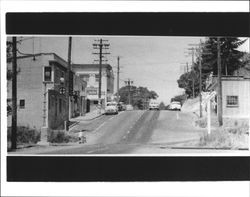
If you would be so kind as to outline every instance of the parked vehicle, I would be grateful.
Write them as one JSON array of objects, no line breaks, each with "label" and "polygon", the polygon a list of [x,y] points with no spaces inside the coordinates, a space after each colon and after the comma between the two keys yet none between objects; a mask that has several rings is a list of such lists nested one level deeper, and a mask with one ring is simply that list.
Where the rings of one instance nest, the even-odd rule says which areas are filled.
[{"label": "parked vehicle", "polygon": [[118,114],[118,106],[116,102],[107,102],[107,104],[105,108],[105,114]]},{"label": "parked vehicle", "polygon": [[123,102],[119,102],[118,105],[118,111],[122,111],[126,110],[125,105],[124,106]]},{"label": "parked vehicle", "polygon": [[177,101],[172,101],[174,102],[171,102],[169,109],[172,110],[179,110],[180,112],[181,108],[181,103]]},{"label": "parked vehicle", "polygon": [[130,105],[126,105],[126,110],[128,111],[133,110],[133,106],[129,104]]},{"label": "parked vehicle", "polygon": [[159,110],[159,103],[155,101],[151,101],[149,104],[149,110]]},{"label": "parked vehicle", "polygon": [[121,105],[122,105],[122,110],[125,111],[126,110],[126,106],[123,102]]}]

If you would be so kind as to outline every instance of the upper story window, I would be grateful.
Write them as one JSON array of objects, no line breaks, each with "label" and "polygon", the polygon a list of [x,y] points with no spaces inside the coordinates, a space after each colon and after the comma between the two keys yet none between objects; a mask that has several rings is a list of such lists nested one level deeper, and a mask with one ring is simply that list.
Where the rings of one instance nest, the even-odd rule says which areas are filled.
[{"label": "upper story window", "polygon": [[49,66],[45,66],[44,69],[44,82],[51,82],[52,80],[52,68]]},{"label": "upper story window", "polygon": [[89,74],[82,74],[80,75],[79,75],[81,79],[82,79],[87,82],[89,81]]},{"label": "upper story window", "polygon": [[238,107],[239,105],[239,101],[238,96],[230,96],[232,95],[226,97],[226,101],[227,107]]},{"label": "upper story window", "polygon": [[23,99],[21,99],[19,105],[20,108],[23,109],[25,108],[25,100]]},{"label": "upper story window", "polygon": [[99,82],[99,74],[95,74],[95,81],[98,82]]}]

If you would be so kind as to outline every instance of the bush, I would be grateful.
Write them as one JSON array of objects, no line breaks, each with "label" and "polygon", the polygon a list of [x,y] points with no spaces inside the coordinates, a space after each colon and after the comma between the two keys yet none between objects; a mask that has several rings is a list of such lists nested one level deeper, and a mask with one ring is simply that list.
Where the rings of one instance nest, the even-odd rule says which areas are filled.
[{"label": "bush", "polygon": [[52,143],[66,143],[64,142],[68,143],[69,142],[69,138],[66,134],[65,131],[59,130],[50,130],[49,133],[48,137],[48,141]]},{"label": "bush", "polygon": [[[17,129],[17,144],[33,144],[38,142],[39,140],[40,142],[40,134],[42,134],[35,129],[32,129],[28,127],[22,126],[18,126]],[[10,126],[7,130],[7,140],[10,141],[11,141],[11,128]]]},{"label": "bush", "polygon": [[51,143],[64,143],[75,142],[79,141],[79,140],[78,136],[72,135],[71,135],[67,133],[63,130],[50,130],[49,133],[48,137],[48,141]]},{"label": "bush", "polygon": [[206,128],[207,126],[207,119],[205,118],[201,118],[203,119],[199,119],[195,121],[195,125],[201,127],[202,128]]}]

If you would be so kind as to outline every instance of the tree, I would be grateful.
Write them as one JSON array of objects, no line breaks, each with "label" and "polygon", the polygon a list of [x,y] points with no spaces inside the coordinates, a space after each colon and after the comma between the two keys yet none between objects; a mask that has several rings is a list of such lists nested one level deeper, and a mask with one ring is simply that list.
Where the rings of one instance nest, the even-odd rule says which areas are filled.
[{"label": "tree", "polygon": [[164,102],[160,102],[159,107],[160,110],[164,110],[165,108],[165,106]]},{"label": "tree", "polygon": [[[223,37],[220,39],[221,45],[221,53],[222,71],[222,75],[232,75],[234,71],[241,67],[242,65],[241,59],[244,55],[244,52],[237,50],[246,40],[240,40],[239,38],[235,37],[229,37],[227,38]],[[206,40],[205,45],[202,49],[210,52],[212,54],[202,54],[202,73],[206,74],[212,71],[216,76],[217,74],[217,38],[215,37],[209,37],[207,41]]]},{"label": "tree", "polygon": [[[130,86],[130,92],[131,100],[131,104],[135,107],[139,109],[144,109],[146,106],[147,102],[151,99],[156,99],[158,96],[156,92],[151,90],[151,91],[146,88],[147,87],[142,87]],[[130,103],[129,102],[129,87],[127,86],[123,86],[125,87],[121,87],[119,90],[120,101],[125,103],[126,104]]]},{"label": "tree", "polygon": [[199,70],[198,72],[197,67],[195,67],[194,70],[188,72],[181,75],[179,79],[177,80],[178,86],[179,88],[183,88],[184,89],[186,94],[188,97],[188,98],[192,97],[193,91],[193,80],[194,82],[194,96],[197,96],[199,93]]},{"label": "tree", "polygon": [[187,95],[185,94],[181,94],[183,95],[178,95],[172,98],[171,99],[171,103],[173,101],[177,101],[181,103],[182,106],[185,101],[187,97]]},{"label": "tree", "polygon": [[8,41],[7,41],[6,45],[6,49],[7,61],[9,62],[12,57],[12,42]]},{"label": "tree", "polygon": [[[221,43],[221,53],[222,71],[222,75],[233,75],[235,70],[245,65],[247,61],[247,56],[243,61],[245,53],[236,49],[240,46],[247,40],[242,40],[236,37],[225,37],[220,39]],[[210,37],[205,41],[205,45],[201,49],[202,53],[201,54],[202,76],[202,90],[206,89],[205,88],[205,82],[207,77],[212,71],[214,75],[217,75],[217,37]],[[198,57],[194,63],[193,70],[182,75],[180,77],[177,81],[179,87],[184,89],[188,97],[191,97],[193,89],[192,85],[192,81],[194,78],[194,92],[196,97],[199,93],[199,68]],[[210,54],[206,53],[209,52]]]}]

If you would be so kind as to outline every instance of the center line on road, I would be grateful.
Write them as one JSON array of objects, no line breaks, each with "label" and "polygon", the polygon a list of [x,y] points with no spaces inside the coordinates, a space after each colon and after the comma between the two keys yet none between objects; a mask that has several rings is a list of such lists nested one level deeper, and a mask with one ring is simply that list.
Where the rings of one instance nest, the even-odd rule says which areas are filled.
[{"label": "center line on road", "polygon": [[104,122],[100,125],[93,131],[94,133],[98,131],[96,130],[98,130],[107,123],[105,122]]}]

